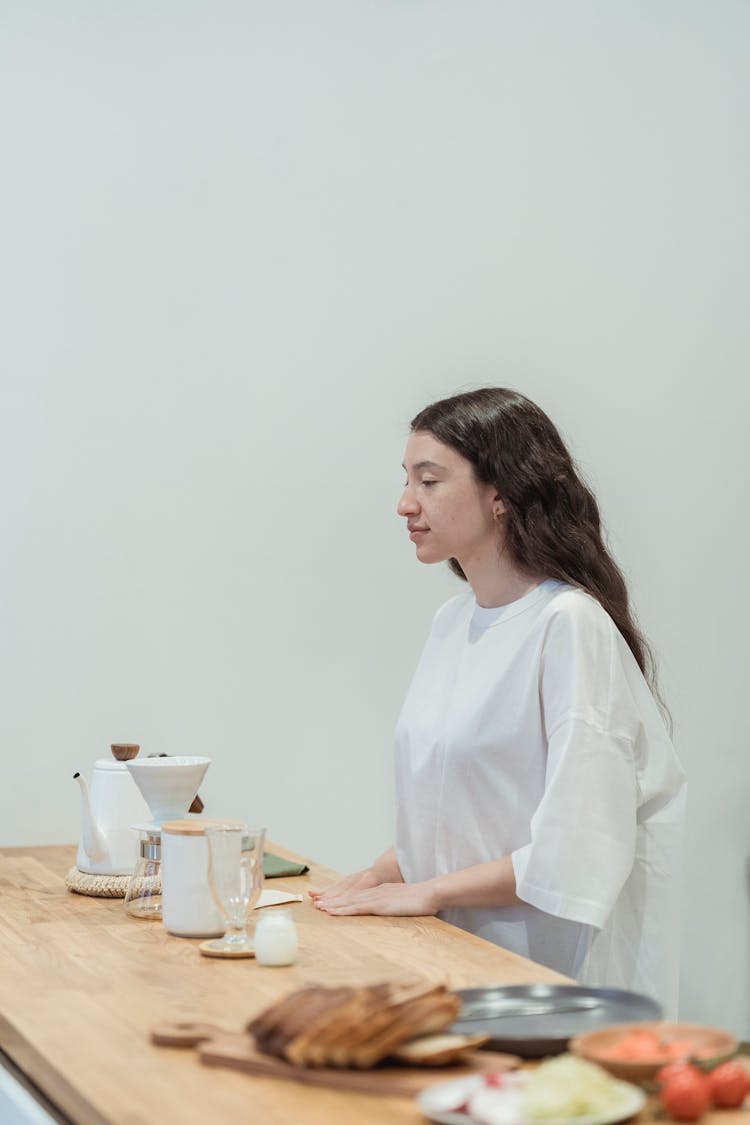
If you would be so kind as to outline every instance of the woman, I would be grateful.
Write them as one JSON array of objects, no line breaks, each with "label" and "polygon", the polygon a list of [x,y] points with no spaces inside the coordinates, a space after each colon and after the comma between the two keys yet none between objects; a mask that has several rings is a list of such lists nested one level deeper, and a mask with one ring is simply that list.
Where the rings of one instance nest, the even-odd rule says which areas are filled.
[{"label": "woman", "polygon": [[580,477],[554,425],[534,403],[514,391],[490,387],[428,405],[413,421],[404,464],[407,480],[398,508],[422,563],[447,561],[470,588],[439,609],[398,722],[396,734],[396,846],[364,870],[313,896],[317,907],[332,914],[438,915],[452,923],[591,985],[631,988],[659,998],[669,1013],[677,1008],[677,887],[685,781],[647,679],[653,680],[648,649],[630,613],[624,579],[602,541],[597,503]]}]

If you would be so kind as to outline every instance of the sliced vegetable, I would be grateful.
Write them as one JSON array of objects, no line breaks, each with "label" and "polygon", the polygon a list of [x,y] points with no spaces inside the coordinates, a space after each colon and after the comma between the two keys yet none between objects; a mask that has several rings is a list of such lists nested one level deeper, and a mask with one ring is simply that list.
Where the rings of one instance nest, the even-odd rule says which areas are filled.
[{"label": "sliced vegetable", "polygon": [[605,1070],[596,1064],[570,1055],[562,1055],[542,1063],[530,1076],[523,1093],[523,1107],[527,1118],[536,1120],[594,1115],[616,1111],[627,1097],[628,1087],[612,1078]]}]

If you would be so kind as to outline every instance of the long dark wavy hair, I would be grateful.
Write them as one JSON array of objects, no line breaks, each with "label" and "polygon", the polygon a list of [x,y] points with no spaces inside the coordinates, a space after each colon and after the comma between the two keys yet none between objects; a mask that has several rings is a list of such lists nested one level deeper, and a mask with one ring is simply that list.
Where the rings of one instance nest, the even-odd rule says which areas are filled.
[{"label": "long dark wavy hair", "polygon": [[[626,583],[622,573],[604,543],[598,506],[594,495],[582,479],[555,425],[537,405],[515,390],[491,387],[467,392],[430,404],[411,421],[411,431],[426,431],[470,461],[479,480],[494,485],[506,506],[506,547],[517,566],[526,571],[562,581],[591,594],[609,614],[631,650],[669,725],[669,715],[658,690],[655,658],[631,611]],[[450,568],[461,578],[467,579],[456,558],[449,561]]]}]

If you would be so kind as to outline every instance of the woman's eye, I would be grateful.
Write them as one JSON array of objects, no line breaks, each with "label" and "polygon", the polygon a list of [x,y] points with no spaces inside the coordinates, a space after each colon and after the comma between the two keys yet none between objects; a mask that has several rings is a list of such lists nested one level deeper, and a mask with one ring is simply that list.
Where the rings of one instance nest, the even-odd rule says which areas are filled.
[{"label": "woman's eye", "polygon": [[427,480],[422,480],[421,484],[426,487],[428,487],[437,483],[439,483],[435,480],[431,479]]}]

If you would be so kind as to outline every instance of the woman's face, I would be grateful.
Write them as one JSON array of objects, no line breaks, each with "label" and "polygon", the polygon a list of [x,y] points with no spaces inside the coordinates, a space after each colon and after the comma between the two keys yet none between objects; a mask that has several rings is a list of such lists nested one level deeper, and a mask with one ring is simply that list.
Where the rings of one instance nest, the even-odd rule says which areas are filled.
[{"label": "woman's face", "polygon": [[499,533],[494,511],[503,512],[505,508],[494,486],[477,480],[470,462],[426,431],[414,431],[408,440],[404,461],[406,484],[397,509],[398,514],[406,518],[409,534],[416,547],[417,558],[424,563],[441,562],[454,557],[466,571],[465,563],[479,562],[491,551],[496,558]]}]

